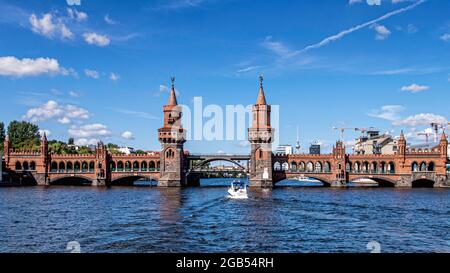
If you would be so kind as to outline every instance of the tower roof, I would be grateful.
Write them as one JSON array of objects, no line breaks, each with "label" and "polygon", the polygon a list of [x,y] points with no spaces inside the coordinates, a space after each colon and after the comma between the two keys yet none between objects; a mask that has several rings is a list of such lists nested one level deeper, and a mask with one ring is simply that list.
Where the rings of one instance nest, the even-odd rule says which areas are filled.
[{"label": "tower roof", "polygon": [[264,79],[262,75],[260,77],[260,88],[257,100],[256,105],[265,105],[267,104],[264,92],[263,83],[263,81]]},{"label": "tower roof", "polygon": [[175,81],[175,77],[172,77],[171,80],[172,84],[169,98],[167,106],[176,106],[178,105],[176,96],[175,85],[174,87]]},{"label": "tower roof", "polygon": [[405,131],[401,130],[400,139],[398,140],[405,140],[404,132]]},{"label": "tower roof", "polygon": [[441,141],[447,141],[447,137],[445,132],[443,132],[441,136]]},{"label": "tower roof", "polygon": [[46,132],[43,132],[41,136],[41,141],[47,141],[47,139]]}]

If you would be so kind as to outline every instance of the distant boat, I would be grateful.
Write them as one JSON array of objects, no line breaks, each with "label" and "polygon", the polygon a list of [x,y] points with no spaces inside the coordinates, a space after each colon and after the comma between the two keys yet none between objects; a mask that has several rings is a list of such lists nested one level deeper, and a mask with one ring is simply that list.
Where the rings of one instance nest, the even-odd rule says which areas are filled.
[{"label": "distant boat", "polygon": [[231,186],[228,191],[229,195],[230,198],[237,199],[246,199],[248,198],[247,187],[245,183],[236,180],[231,183]]},{"label": "distant boat", "polygon": [[301,176],[296,179],[297,181],[302,182],[314,184],[323,184],[322,182],[316,179],[311,178],[307,177]]},{"label": "distant boat", "polygon": [[351,184],[352,184],[357,187],[369,187],[378,186],[378,183],[373,180],[364,178],[360,179],[358,179],[351,182]]}]

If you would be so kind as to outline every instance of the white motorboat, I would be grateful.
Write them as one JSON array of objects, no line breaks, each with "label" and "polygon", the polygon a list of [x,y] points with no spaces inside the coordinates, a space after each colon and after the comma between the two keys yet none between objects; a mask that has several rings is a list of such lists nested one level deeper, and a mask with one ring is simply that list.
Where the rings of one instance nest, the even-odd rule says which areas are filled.
[{"label": "white motorboat", "polygon": [[233,181],[228,191],[229,195],[230,198],[237,199],[247,199],[248,197],[247,187],[246,184],[240,181]]}]

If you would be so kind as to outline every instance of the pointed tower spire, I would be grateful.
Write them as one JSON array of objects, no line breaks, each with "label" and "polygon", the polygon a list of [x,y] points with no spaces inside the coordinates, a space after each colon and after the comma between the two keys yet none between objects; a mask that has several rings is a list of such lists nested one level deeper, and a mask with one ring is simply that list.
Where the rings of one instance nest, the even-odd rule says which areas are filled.
[{"label": "pointed tower spire", "polygon": [[260,88],[257,100],[256,105],[267,105],[266,100],[264,92],[263,84],[264,78],[262,74],[259,78],[260,82]]},{"label": "pointed tower spire", "polygon": [[47,142],[47,139],[46,132],[43,132],[41,137],[41,141],[46,142]]},{"label": "pointed tower spire", "polygon": [[404,131],[402,130],[401,129],[400,140],[405,140]]},{"label": "pointed tower spire", "polygon": [[169,106],[176,106],[178,105],[177,102],[175,87],[175,77],[171,77],[171,88],[170,95],[168,103]]},{"label": "pointed tower spire", "polygon": [[443,131],[441,137],[441,142],[446,142],[447,141],[447,137],[445,131]]}]

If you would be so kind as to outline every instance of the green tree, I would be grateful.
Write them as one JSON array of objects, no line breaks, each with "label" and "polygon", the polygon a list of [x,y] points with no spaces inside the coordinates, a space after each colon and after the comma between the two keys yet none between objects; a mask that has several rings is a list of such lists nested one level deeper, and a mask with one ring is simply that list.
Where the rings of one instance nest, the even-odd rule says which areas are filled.
[{"label": "green tree", "polygon": [[0,122],[0,151],[1,153],[4,149],[4,145],[3,145],[5,138],[6,134],[5,136],[5,132],[4,123],[2,122]]},{"label": "green tree", "polygon": [[69,138],[68,141],[68,145],[74,145],[74,138]]},{"label": "green tree", "polygon": [[148,154],[144,151],[142,150],[138,150],[134,153],[138,155],[143,155]]},{"label": "green tree", "polygon": [[21,122],[17,121],[12,121],[8,126],[8,135],[10,139],[13,148],[18,149],[28,149],[35,150],[39,149],[39,141],[40,137],[39,132],[39,127],[36,125],[28,122],[22,121]]}]

